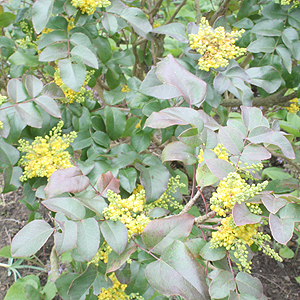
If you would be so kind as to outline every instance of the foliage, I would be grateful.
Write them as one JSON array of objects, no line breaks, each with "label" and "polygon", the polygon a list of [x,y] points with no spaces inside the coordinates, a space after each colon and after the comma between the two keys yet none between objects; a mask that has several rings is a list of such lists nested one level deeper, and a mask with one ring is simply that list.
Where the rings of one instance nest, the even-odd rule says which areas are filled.
[{"label": "foliage", "polygon": [[[279,261],[292,256],[288,244],[300,221],[299,176],[299,153],[300,122],[299,111],[300,9],[295,1],[207,1],[130,1],[38,0],[31,3],[14,0],[0,7],[0,23],[3,29],[0,38],[2,72],[0,82],[0,168],[4,175],[4,193],[14,191],[23,183],[24,198],[21,202],[32,212],[28,223],[13,239],[11,249],[12,257],[31,257],[54,235],[54,244],[51,254],[49,282],[43,287],[35,276],[30,275],[17,280],[4,299],[51,299],[58,293],[62,299],[180,299],[266,299],[260,281],[250,274],[253,252],[261,251]],[[203,196],[203,188],[213,185],[216,189],[208,205]],[[42,219],[37,211],[41,204],[51,212],[50,223]],[[269,163],[271,158],[286,162],[287,173]],[[198,208],[203,199],[207,212],[202,216]],[[272,238],[283,247],[271,248]],[[183,171],[172,166],[174,161],[183,166]],[[183,194],[188,194],[189,202],[182,202]],[[272,237],[263,231],[269,226]]]}]

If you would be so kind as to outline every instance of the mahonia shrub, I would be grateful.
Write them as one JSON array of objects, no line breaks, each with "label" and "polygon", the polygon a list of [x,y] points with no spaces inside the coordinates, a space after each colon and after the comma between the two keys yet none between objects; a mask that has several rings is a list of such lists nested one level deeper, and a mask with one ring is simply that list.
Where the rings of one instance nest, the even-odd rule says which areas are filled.
[{"label": "mahonia shrub", "polygon": [[[0,252],[11,258],[29,259],[44,246],[50,236],[54,235],[46,286],[41,286],[33,275],[19,279],[7,293],[5,300],[21,298],[52,299],[57,296],[63,299],[89,300],[102,299],[202,299],[266,299],[261,285],[251,272],[251,263],[254,253],[261,252],[280,262],[295,255],[289,242],[298,231],[300,217],[299,196],[299,138],[300,124],[299,97],[300,9],[297,1],[237,1],[197,1],[37,0],[32,3],[15,1],[0,5],[1,38],[0,113],[0,169],[4,179],[3,193],[11,192],[23,185],[24,198],[21,202],[31,211],[28,224],[15,235],[10,246]],[[41,206],[50,213],[45,221],[38,211]],[[207,197],[206,187],[213,192]]]}]

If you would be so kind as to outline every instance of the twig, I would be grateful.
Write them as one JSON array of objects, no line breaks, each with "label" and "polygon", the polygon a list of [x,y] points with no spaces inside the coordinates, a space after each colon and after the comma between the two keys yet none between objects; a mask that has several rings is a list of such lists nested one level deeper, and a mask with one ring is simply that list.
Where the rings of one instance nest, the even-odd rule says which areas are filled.
[{"label": "twig", "polygon": [[218,18],[219,17],[223,15],[225,15],[226,12],[228,8],[229,2],[232,0],[226,0],[224,4],[221,6],[219,8],[212,16],[209,21],[210,25],[213,25],[214,23]]},{"label": "twig", "polygon": [[196,201],[200,196],[201,195],[200,191],[197,191],[197,192],[193,198],[189,200],[189,202],[187,203],[179,214],[180,215],[184,213],[187,213],[189,211]]},{"label": "twig", "polygon": [[285,160],[298,171],[300,172],[300,165],[292,160],[287,158],[283,155],[272,150],[268,149],[267,149],[273,156],[281,158]]},{"label": "twig", "polygon": [[183,6],[186,4],[187,0],[183,0],[181,4],[179,5],[174,13],[164,25],[170,24],[174,19]]},{"label": "twig", "polygon": [[200,7],[199,0],[195,0],[196,17],[196,19],[197,25],[199,25],[201,21],[201,15],[200,17],[201,12]]},{"label": "twig", "polygon": [[53,246],[52,249],[50,256],[50,262],[51,274],[54,281],[60,277],[59,268],[58,257],[56,251],[55,246]]},{"label": "twig", "polygon": [[216,213],[213,211],[212,211],[207,214],[203,216],[198,216],[200,217],[195,218],[195,225],[198,226],[203,223],[207,220],[213,217],[213,215],[214,217]]}]

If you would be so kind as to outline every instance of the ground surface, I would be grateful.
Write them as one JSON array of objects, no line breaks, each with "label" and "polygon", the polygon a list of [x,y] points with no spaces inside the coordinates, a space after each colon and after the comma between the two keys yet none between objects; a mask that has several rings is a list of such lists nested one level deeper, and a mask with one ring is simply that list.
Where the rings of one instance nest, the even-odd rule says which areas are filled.
[{"label": "ground surface", "polygon": [[[300,299],[300,285],[296,282],[295,277],[300,276],[300,252],[295,260],[285,260],[282,264],[278,264],[276,261],[261,253],[259,253],[254,256],[253,262],[252,275],[256,276],[262,281],[264,288],[264,292],[269,299],[279,300],[283,299],[298,300]],[[23,198],[22,191],[20,188],[18,191],[4,195],[0,195],[0,248],[9,245],[11,240],[16,233],[27,223],[29,212],[25,205],[21,204],[18,201]],[[13,276],[8,277],[6,269],[0,267],[0,300],[3,300],[9,286],[13,283]],[[47,266],[51,249],[51,245],[47,244],[45,248],[41,250],[38,254],[39,259]],[[36,274],[37,273],[29,269],[25,269],[20,273],[24,276],[32,273]],[[205,197],[209,199],[212,191],[208,189],[204,190]],[[203,206],[199,199],[198,205],[202,213],[204,213]],[[42,284],[46,279],[45,273],[40,275]],[[47,215],[46,211],[41,211],[41,213],[47,220]],[[6,259],[0,258],[0,263],[7,263]],[[291,248],[294,250],[296,249],[296,242]]]}]

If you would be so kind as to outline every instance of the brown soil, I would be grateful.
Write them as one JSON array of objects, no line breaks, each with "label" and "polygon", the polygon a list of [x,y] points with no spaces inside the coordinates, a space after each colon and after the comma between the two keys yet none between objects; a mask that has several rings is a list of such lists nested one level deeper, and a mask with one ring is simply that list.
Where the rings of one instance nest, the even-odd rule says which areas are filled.
[{"label": "brown soil", "polygon": [[[281,264],[261,253],[257,253],[253,260],[252,275],[258,277],[263,284],[265,295],[270,299],[279,300],[283,299],[300,300],[300,285],[296,282],[295,277],[300,276],[300,256],[299,252],[294,262],[292,259],[286,260]],[[17,191],[0,196],[0,248],[9,245],[13,236],[26,224],[30,213],[25,205],[19,203],[19,200],[22,199],[22,188]],[[8,276],[6,269],[0,267],[0,299],[4,299],[5,294],[14,281],[13,276]],[[42,248],[37,255],[40,260],[47,266],[51,249],[51,245],[46,245],[46,247]],[[22,276],[30,274],[37,274],[37,272],[30,269],[25,269],[20,272]],[[204,191],[205,198],[209,199],[213,190],[212,188],[206,188]],[[205,213],[204,205],[199,199],[197,204],[201,213]],[[46,273],[39,275],[43,286],[45,283]],[[7,263],[6,259],[0,258],[0,263]],[[41,211],[42,215],[47,218],[46,211]],[[290,248],[295,251],[296,243]]]}]

